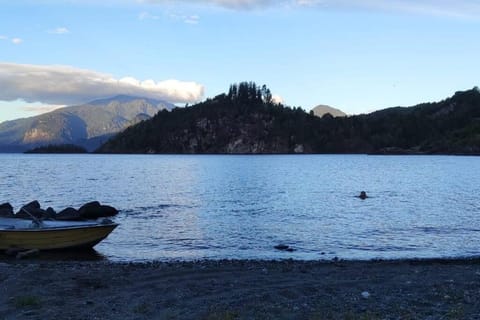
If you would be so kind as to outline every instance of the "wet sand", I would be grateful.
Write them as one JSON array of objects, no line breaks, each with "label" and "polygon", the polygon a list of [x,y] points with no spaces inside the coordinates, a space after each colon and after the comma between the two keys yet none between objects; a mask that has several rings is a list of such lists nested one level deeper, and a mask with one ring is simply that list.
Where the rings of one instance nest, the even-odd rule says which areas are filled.
[{"label": "wet sand", "polygon": [[134,264],[103,262],[60,262],[8,259],[0,261],[0,319],[480,319],[480,259],[453,260],[361,261],[311,262],[293,261],[212,261]]}]

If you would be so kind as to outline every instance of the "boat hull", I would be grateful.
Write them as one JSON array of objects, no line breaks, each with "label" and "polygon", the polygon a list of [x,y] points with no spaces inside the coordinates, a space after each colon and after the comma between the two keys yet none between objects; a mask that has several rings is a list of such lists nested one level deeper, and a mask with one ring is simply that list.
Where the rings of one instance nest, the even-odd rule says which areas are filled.
[{"label": "boat hull", "polygon": [[45,228],[43,229],[24,229],[0,230],[0,250],[19,249],[57,250],[72,249],[91,248],[107,237],[119,224],[99,224],[97,225],[92,225],[72,227]]}]

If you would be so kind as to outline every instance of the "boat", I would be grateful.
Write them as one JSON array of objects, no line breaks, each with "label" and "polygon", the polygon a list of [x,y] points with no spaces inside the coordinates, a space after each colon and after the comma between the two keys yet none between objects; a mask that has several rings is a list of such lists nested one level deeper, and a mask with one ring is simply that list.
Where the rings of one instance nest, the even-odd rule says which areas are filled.
[{"label": "boat", "polygon": [[100,221],[67,221],[45,220],[41,221],[37,220],[30,220],[14,218],[0,218],[0,250],[28,250],[32,249],[45,250],[84,249],[93,248],[93,247],[108,236],[118,225],[109,219],[103,219]]}]

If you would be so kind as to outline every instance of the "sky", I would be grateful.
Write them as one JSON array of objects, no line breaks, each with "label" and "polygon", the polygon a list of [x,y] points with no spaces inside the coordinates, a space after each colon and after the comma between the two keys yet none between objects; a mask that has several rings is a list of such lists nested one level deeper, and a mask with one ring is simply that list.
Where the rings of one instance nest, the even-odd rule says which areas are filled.
[{"label": "sky", "polygon": [[480,0],[175,0],[15,0],[0,0],[0,122],[17,118],[33,116],[62,106],[78,104],[119,94],[126,94],[166,100],[181,106],[194,103],[227,91],[230,84],[245,81],[253,81],[260,85],[266,84],[277,97],[287,105],[301,107],[307,111],[319,104],[329,105],[350,114],[358,114],[395,106],[410,106],[420,103],[445,99],[456,91],[470,89],[480,84]]}]

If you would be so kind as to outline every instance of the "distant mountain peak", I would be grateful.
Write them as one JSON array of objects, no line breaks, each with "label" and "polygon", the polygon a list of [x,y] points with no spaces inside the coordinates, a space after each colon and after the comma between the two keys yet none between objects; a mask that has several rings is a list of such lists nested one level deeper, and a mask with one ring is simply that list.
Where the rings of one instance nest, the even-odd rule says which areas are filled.
[{"label": "distant mountain peak", "polygon": [[124,95],[118,95],[110,98],[98,99],[85,104],[61,108],[53,111],[30,118],[13,120],[6,123],[0,123],[0,152],[16,150],[22,151],[36,147],[51,144],[76,144],[91,150],[95,149],[109,137],[121,131],[130,126],[150,118],[163,109],[171,110],[174,105],[164,101],[147,98]]},{"label": "distant mountain peak", "polygon": [[326,114],[328,113],[332,115],[334,117],[343,117],[347,115],[347,114],[340,110],[327,105],[319,105],[315,107],[312,110],[315,116],[322,117]]}]

